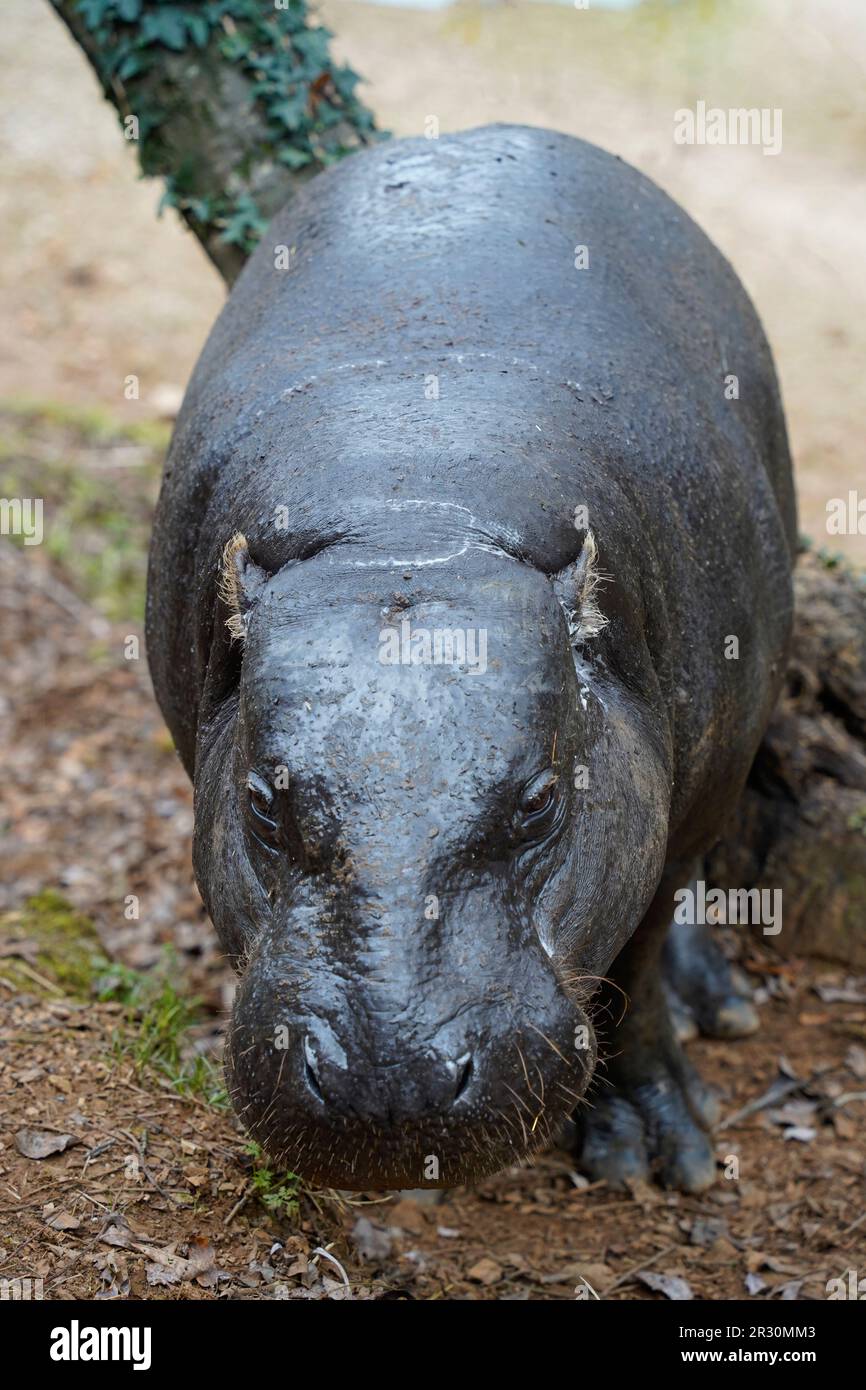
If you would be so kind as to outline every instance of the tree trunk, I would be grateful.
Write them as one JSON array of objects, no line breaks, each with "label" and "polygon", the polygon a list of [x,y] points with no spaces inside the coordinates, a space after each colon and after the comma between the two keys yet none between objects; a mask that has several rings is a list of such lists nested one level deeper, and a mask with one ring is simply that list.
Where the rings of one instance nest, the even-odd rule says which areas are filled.
[{"label": "tree trunk", "polygon": [[707,880],[724,889],[757,887],[782,890],[782,931],[762,938],[786,954],[816,955],[861,969],[866,968],[866,578],[808,553],[800,557],[795,576],[796,614],[794,642],[783,690],[736,815],[707,864]]},{"label": "tree trunk", "polygon": [[195,3],[162,3],[158,0],[50,0],[95,70],[106,96],[118,110],[125,136],[137,142],[142,172],[166,179],[165,203],[176,206],[228,284],[235,279],[271,216],[287,201],[296,186],[352,150],[377,138],[372,113],[355,97],[356,74],[331,62],[328,30],[308,24],[307,0],[199,0]]}]

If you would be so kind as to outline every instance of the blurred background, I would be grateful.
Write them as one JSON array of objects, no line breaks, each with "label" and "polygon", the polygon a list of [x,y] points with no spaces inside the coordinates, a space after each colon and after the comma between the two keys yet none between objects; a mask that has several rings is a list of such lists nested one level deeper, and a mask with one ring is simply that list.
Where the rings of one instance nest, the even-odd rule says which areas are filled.
[{"label": "blurred background", "polygon": [[[861,0],[826,0],[811,6],[788,0],[611,0],[585,8],[520,0],[451,4],[427,0],[416,6],[325,0],[318,13],[336,35],[335,52],[366,78],[361,92],[382,125],[397,135],[421,134],[428,115],[437,116],[444,131],[495,121],[526,122],[580,135],[634,162],[685,207],[732,261],[759,309],[778,362],[799,479],[801,528],[822,543],[866,561],[866,535],[827,537],[825,502],[864,484],[862,382],[866,348],[866,279],[862,241],[866,220],[866,21]],[[6,175],[0,196],[4,233],[0,264],[0,305],[6,330],[0,342],[0,397],[8,404],[55,403],[115,412],[128,423],[170,417],[225,294],[217,274],[173,213],[155,218],[161,187],[139,179],[135,159],[81,54],[43,0],[5,0],[0,78],[0,159]],[[782,108],[783,152],[769,157],[758,147],[679,146],[673,142],[673,112],[702,100],[709,106]],[[134,372],[141,380],[140,400],[124,400],[123,379]]]}]

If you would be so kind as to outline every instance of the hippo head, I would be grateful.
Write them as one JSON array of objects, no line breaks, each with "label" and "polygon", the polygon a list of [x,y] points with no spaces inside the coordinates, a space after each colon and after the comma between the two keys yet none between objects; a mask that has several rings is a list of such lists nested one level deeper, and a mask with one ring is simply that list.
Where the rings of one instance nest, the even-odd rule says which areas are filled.
[{"label": "hippo head", "polygon": [[587,1006],[599,976],[633,930],[662,872],[669,787],[663,741],[653,737],[643,697],[602,671],[592,644],[604,642],[591,535],[576,561],[552,577],[494,544],[465,545],[449,555],[415,555],[409,563],[363,543],[337,542],[267,573],[239,535],[226,548],[197,742],[195,868],[206,905],[241,976],[227,1046],[227,1071],[232,1099],[242,1122],[272,1157],[318,1184],[350,1189],[450,1186],[497,1170],[549,1141],[582,1097],[595,1065],[595,1041]]}]

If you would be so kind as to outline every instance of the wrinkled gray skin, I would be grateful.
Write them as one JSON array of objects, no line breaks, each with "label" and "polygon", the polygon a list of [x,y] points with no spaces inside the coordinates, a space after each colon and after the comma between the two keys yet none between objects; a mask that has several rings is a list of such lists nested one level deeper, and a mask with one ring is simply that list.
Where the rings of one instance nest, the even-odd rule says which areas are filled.
[{"label": "wrinkled gray skin", "polygon": [[[637,171],[584,142],[528,127],[492,127],[438,139],[387,143],[318,177],[278,216],[237,284],[202,353],[177,424],[156,518],[149,576],[148,650],[157,696],[196,791],[195,873],[207,907],[241,978],[226,1052],[231,1094],[245,1126],[277,1158],[315,1182],[351,1189],[451,1185],[497,1169],[555,1134],[587,1087],[596,1057],[586,1010],[604,975],[592,1012],[607,1061],[582,1115],[584,1165],[615,1182],[650,1173],[696,1191],[713,1178],[706,1100],[672,1033],[659,972],[672,899],[736,802],[775,699],[789,633],[795,516],[785,429],[770,353],[754,311],[731,268],[684,213]],[[485,631],[488,667],[382,663],[379,634],[407,618],[413,628]],[[593,616],[587,528],[597,542],[603,628]],[[237,533],[247,539],[223,568],[222,548]],[[724,398],[727,374],[739,377],[739,400]],[[589,247],[589,268],[575,269],[575,246]],[[274,268],[278,246],[290,248],[290,269]],[[728,636],[739,638],[739,659],[725,659]]]}]

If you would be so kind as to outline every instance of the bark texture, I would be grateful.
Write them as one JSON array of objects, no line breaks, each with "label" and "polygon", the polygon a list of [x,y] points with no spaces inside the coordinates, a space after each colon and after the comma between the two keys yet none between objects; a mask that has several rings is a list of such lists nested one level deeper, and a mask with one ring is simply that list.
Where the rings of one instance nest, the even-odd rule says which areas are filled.
[{"label": "bark texture", "polygon": [[830,565],[812,552],[801,555],[795,577],[796,601],[795,635],[785,686],[734,819],[707,864],[707,879],[719,887],[782,889],[783,927],[778,936],[762,936],[785,954],[815,955],[860,969],[866,968],[866,579],[841,565]]},{"label": "bark texture", "polygon": [[143,173],[165,178],[164,202],[177,208],[229,285],[235,279],[274,212],[288,200],[296,186],[339,158],[378,137],[371,113],[355,94],[358,75],[331,60],[329,31],[310,22],[306,0],[199,0],[195,3],[171,3],[167,0],[50,0],[93,67],[106,97],[117,108],[125,137],[136,142]]}]

